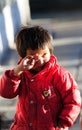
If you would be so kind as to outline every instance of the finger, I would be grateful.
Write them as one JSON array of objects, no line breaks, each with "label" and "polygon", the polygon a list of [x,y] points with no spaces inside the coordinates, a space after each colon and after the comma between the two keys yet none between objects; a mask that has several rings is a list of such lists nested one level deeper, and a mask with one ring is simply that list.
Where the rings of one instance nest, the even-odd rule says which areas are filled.
[{"label": "finger", "polygon": [[33,55],[29,55],[24,58],[28,59],[32,59],[33,57]]},{"label": "finger", "polygon": [[29,61],[29,59],[25,59],[23,63],[24,66],[27,66]]},{"label": "finger", "polygon": [[30,65],[34,65],[35,64],[35,60],[33,58],[30,62]]}]

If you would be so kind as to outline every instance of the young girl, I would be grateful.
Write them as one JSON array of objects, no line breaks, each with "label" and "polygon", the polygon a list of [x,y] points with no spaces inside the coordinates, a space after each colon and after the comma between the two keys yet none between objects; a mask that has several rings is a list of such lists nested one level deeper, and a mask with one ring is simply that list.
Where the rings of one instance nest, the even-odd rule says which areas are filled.
[{"label": "young girl", "polygon": [[10,99],[15,97],[18,96],[18,101],[15,115],[13,124],[12,124],[10,129],[13,130],[68,130],[68,127],[71,127],[80,113],[81,100],[80,93],[78,89],[78,87],[73,77],[69,72],[59,65],[57,64],[56,59],[56,58],[52,53],[53,48],[52,47],[52,39],[50,35],[47,30],[39,26],[36,26],[30,27],[24,26],[18,33],[16,37],[16,46],[18,54],[20,57],[20,59],[17,65],[11,70],[6,70],[0,79],[0,94],[1,96],[6,98],[10,98]]}]

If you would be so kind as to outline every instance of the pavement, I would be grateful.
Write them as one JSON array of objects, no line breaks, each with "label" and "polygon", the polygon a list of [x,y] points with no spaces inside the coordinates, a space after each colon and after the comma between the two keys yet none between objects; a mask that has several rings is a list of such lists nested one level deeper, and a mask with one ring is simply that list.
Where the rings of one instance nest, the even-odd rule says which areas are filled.
[{"label": "pavement", "polygon": [[[54,53],[57,57],[58,61],[59,64],[63,66],[70,71],[76,80],[78,84],[79,89],[82,96],[82,12],[80,11],[78,12],[66,12],[55,14],[57,13],[50,13],[38,14],[32,15],[32,19],[30,23],[31,24],[35,25],[38,24],[43,26],[49,30],[49,31],[52,35],[54,40],[53,41],[54,49]],[[18,57],[17,53],[15,49],[8,49],[8,50],[5,54],[2,60],[1,59],[0,68],[0,75],[4,74],[3,73],[6,69],[10,69],[14,67],[17,63],[18,59]],[[3,114],[3,118],[7,120],[8,119],[13,119],[14,114],[16,106],[17,98],[11,100],[5,99],[0,97],[0,112]],[[79,121],[79,116],[76,121],[72,127],[68,129],[73,130],[80,130]]]}]

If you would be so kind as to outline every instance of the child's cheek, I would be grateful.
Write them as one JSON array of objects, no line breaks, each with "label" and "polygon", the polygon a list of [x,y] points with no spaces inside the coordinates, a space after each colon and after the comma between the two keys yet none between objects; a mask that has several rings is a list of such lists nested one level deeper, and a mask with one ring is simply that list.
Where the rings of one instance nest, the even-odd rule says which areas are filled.
[{"label": "child's cheek", "polygon": [[44,61],[45,63],[49,61],[50,60],[50,56],[45,56]]}]

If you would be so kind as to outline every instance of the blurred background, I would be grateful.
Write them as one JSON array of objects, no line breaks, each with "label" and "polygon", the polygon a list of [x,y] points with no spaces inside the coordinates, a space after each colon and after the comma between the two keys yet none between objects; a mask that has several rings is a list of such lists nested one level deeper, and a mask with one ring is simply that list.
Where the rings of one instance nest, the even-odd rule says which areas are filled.
[{"label": "blurred background", "polygon": [[[57,56],[58,62],[61,66],[62,65],[71,72],[78,84],[79,89],[82,96],[82,0],[0,0],[0,77],[6,69],[12,69],[17,63],[19,57],[18,57],[15,46],[15,38],[16,34],[22,25],[35,25],[37,24],[47,28],[53,37],[54,45],[54,54]],[[0,97],[0,130],[8,130],[12,121],[13,121],[16,105],[17,101],[17,97],[13,99],[10,100]],[[78,118],[74,124],[70,129],[71,130],[80,130],[79,121],[79,116]]]}]

